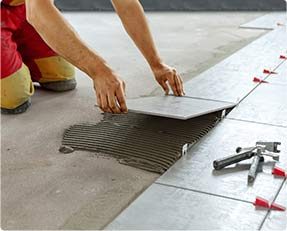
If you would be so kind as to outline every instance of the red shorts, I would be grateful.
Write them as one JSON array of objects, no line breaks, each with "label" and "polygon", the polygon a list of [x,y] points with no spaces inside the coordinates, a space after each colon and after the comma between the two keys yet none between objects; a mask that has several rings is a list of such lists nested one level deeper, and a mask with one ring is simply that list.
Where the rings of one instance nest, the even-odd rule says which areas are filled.
[{"label": "red shorts", "polygon": [[32,81],[43,83],[69,80],[73,78],[75,73],[73,66],[60,56],[57,55],[42,39],[32,26],[26,21],[26,16],[25,3],[17,6],[10,6],[5,4],[1,4],[1,99],[1,108],[5,108],[10,109],[15,108],[25,102],[34,92]]},{"label": "red shorts", "polygon": [[48,57],[57,55],[42,39],[35,30],[26,20],[26,15],[25,4],[18,6],[12,6],[2,5],[1,8],[1,72],[1,78],[5,78],[15,72],[21,68],[23,62],[27,65],[30,71],[31,76],[34,81],[38,81],[41,77],[41,73],[34,60],[40,58]]}]

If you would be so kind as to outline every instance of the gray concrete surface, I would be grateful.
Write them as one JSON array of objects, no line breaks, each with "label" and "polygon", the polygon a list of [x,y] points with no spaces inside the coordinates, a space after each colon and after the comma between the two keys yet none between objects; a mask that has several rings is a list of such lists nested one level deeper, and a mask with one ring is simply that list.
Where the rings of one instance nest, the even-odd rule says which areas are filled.
[{"label": "gray concrete surface", "polygon": [[[82,73],[78,71],[77,75],[78,87],[75,91],[57,94],[38,89],[32,99],[32,107],[25,114],[14,116],[1,116],[1,125],[1,224],[3,229],[101,229],[126,207],[148,186],[157,179],[158,175],[118,164],[115,160],[105,158],[100,155],[86,152],[76,152],[69,155],[60,154],[58,150],[64,129],[77,122],[97,122],[103,117],[98,110],[94,107],[95,99],[91,81]],[[187,80],[221,60],[264,33],[264,31],[257,31],[238,29],[239,25],[263,14],[260,13],[157,13],[148,15],[160,51],[166,62],[177,67],[180,73],[184,73]],[[116,15],[111,13],[70,13],[65,16],[80,33],[82,37],[108,61],[127,83],[127,94],[128,98],[154,94],[161,94],[145,62],[128,38],[124,32]]]}]

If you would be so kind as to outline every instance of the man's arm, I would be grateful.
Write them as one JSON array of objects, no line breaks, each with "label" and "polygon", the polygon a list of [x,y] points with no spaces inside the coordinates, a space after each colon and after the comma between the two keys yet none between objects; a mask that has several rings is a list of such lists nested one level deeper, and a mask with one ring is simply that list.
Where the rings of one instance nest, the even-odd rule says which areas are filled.
[{"label": "man's arm", "polygon": [[181,77],[177,74],[175,69],[168,66],[169,65],[164,64],[159,55],[154,43],[144,12],[143,8],[138,0],[112,0],[113,5],[121,20],[126,30],[148,62],[154,74],[156,79],[168,95],[169,90],[168,86],[166,82],[168,82],[172,89],[175,95],[180,96],[184,94],[183,89],[182,81]]},{"label": "man's arm", "polygon": [[93,81],[97,96],[97,103],[103,111],[118,113],[127,111],[124,94],[124,82],[117,76],[100,56],[83,42],[71,26],[64,18],[55,6],[53,0],[26,0],[27,21],[33,26],[43,39],[52,49],[71,63],[89,75]]}]

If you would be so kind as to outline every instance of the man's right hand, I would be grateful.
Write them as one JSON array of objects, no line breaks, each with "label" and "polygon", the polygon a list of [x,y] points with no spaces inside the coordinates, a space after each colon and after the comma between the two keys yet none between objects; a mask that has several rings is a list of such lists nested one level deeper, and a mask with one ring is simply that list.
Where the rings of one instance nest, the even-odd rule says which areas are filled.
[{"label": "man's right hand", "polygon": [[107,112],[120,114],[118,113],[127,113],[128,110],[126,105],[125,98],[125,85],[124,81],[119,78],[112,70],[109,70],[97,75],[97,77],[93,78],[94,86],[95,92],[96,90],[97,102],[98,106],[100,107],[102,111]]}]

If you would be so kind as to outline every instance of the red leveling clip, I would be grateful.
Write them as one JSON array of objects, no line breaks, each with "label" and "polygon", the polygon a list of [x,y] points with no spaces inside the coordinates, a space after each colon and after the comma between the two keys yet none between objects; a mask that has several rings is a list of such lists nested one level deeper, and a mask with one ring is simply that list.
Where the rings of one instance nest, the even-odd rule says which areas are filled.
[{"label": "red leveling clip", "polygon": [[280,211],[284,211],[287,209],[284,206],[274,203],[269,204],[269,201],[261,197],[256,197],[255,203],[254,201],[253,204],[254,206],[263,208],[275,210]]},{"label": "red leveling clip", "polygon": [[275,203],[272,203],[270,207],[271,209],[279,211],[284,211],[287,209],[283,206]]},{"label": "red leveling clip", "polygon": [[268,83],[268,82],[259,78],[255,77],[253,78],[253,82],[262,83]]},{"label": "red leveling clip", "polygon": [[277,72],[272,71],[265,69],[263,71],[264,74],[277,74]]},{"label": "red leveling clip", "polygon": [[287,175],[285,171],[286,170],[282,170],[284,169],[278,167],[274,167],[272,171],[272,174],[276,176],[283,177],[287,177]]},{"label": "red leveling clip", "polygon": [[282,59],[287,59],[287,56],[282,55],[281,54],[279,58]]},{"label": "red leveling clip", "polygon": [[257,207],[270,208],[270,206],[268,200],[265,199],[260,197],[256,197],[256,199],[254,203],[253,201],[253,205]]}]

